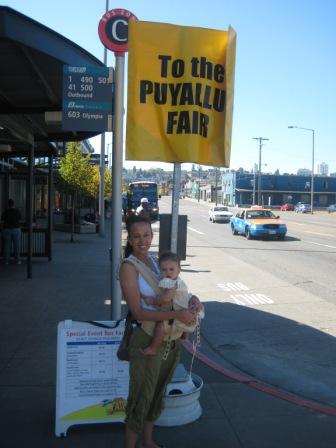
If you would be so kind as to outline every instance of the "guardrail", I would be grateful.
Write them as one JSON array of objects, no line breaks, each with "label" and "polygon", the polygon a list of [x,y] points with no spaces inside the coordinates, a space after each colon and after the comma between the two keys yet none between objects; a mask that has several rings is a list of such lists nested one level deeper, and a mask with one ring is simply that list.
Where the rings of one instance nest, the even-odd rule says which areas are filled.
[{"label": "guardrail", "polygon": [[[32,255],[35,257],[49,257],[49,248],[50,246],[48,238],[49,238],[47,229],[34,228],[32,238]],[[21,251],[20,255],[24,257],[28,255],[28,229],[23,228],[21,234]],[[1,236],[0,241],[0,253],[3,257],[3,239]]]}]

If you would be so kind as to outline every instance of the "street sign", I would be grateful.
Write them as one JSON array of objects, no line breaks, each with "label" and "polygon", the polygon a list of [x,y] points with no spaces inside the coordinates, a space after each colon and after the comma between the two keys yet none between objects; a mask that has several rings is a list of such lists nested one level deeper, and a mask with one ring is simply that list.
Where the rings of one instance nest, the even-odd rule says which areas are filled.
[{"label": "street sign", "polygon": [[63,85],[62,128],[65,130],[103,132],[112,130],[112,91],[113,69],[106,67],[82,66],[83,67],[64,66],[63,71]]},{"label": "street sign", "polygon": [[105,47],[115,52],[116,55],[121,56],[128,51],[128,20],[137,20],[137,17],[129,11],[124,9],[113,9],[113,10],[106,12],[101,19],[98,26],[98,33],[101,41]]}]

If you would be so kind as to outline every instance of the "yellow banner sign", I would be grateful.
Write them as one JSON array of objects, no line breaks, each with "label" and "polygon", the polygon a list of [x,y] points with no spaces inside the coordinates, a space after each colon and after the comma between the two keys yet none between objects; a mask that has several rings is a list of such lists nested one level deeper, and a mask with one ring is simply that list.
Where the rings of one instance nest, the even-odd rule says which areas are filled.
[{"label": "yellow banner sign", "polygon": [[126,160],[176,162],[189,162],[207,165],[228,167],[230,161],[235,59],[236,32],[231,28],[227,31],[220,31],[209,29],[179,26],[167,24],[136,21],[129,21],[128,96],[127,115]]}]

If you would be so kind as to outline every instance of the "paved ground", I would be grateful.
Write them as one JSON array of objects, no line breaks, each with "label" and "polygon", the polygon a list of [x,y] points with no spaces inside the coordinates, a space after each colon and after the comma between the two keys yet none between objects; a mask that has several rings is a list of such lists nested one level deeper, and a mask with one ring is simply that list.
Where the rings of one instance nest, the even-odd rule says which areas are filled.
[{"label": "paved ground", "polygon": [[[86,425],[70,428],[66,438],[56,438],[54,434],[56,366],[56,331],[58,322],[68,319],[79,320],[110,320],[109,307],[103,303],[109,296],[109,238],[103,238],[96,235],[76,235],[77,243],[69,244],[69,234],[54,232],[54,256],[52,261],[34,259],[32,279],[26,280],[26,265],[0,265],[0,418],[2,431],[0,445],[4,448],[20,448],[31,445],[36,448],[63,447],[122,447],[123,425]],[[191,424],[172,428],[157,428],[157,439],[167,447],[182,448],[200,448],[206,446],[222,448],[334,448],[336,439],[335,410],[322,405],[319,410],[299,397],[289,395],[236,370],[216,348],[220,331],[220,312],[214,296],[213,301],[205,303],[207,316],[203,326],[205,337],[202,341],[200,359],[195,359],[193,371],[203,379],[204,383],[200,399],[203,412],[199,420]],[[182,362],[188,368],[190,364],[190,353],[183,349]],[[281,372],[285,380],[286,372]]]}]

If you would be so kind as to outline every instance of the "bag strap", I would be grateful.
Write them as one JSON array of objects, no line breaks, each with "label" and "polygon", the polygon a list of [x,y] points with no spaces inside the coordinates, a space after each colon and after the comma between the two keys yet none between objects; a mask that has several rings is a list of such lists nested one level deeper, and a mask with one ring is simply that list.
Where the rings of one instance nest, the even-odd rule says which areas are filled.
[{"label": "bag strap", "polygon": [[142,262],[134,257],[135,258],[128,258],[123,261],[127,262],[132,264],[135,268],[142,276],[154,291],[156,294],[160,294],[161,291],[158,285],[158,281],[153,272]]}]

